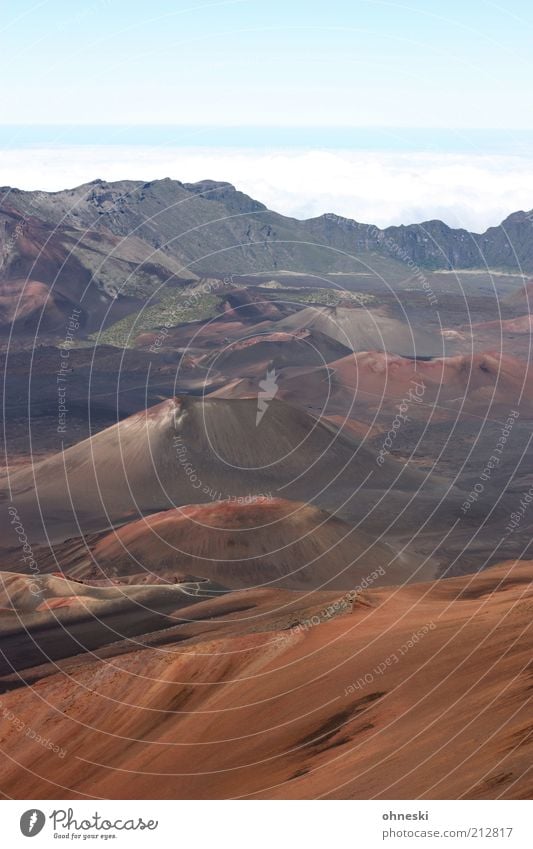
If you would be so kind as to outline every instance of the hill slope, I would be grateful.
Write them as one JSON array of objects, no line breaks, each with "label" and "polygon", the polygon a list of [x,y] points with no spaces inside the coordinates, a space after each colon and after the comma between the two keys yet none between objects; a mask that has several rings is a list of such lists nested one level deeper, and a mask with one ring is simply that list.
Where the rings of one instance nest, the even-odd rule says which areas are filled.
[{"label": "hill slope", "polygon": [[19,732],[13,723],[4,722],[2,791],[12,798],[254,798],[459,799],[530,798],[533,791],[531,772],[531,563],[508,563],[475,576],[398,588],[371,588],[351,603],[333,593],[302,594],[277,590],[250,590],[200,602],[179,611],[185,622],[143,638],[140,645],[127,638],[97,653],[28,671],[23,683],[14,676],[6,677],[1,707],[75,757],[59,757]]},{"label": "hill slope", "polygon": [[[181,505],[215,500],[252,499],[265,495],[308,501],[349,518],[364,518],[383,495],[392,503],[405,492],[417,492],[421,503],[428,492],[436,497],[443,493],[442,484],[434,475],[422,491],[423,476],[388,458],[382,466],[376,463],[375,452],[330,424],[276,399],[269,401],[259,424],[257,399],[200,399],[186,396],[170,399],[125,420],[28,469],[11,475],[12,498],[24,520],[26,531],[35,541],[51,536],[55,541],[126,522],[141,515]],[[2,521],[9,546],[9,518],[7,511]]]},{"label": "hill slope", "polygon": [[33,216],[61,230],[66,227],[137,238],[192,269],[194,273],[220,271],[246,274],[271,268],[320,273],[338,270],[356,271],[371,267],[377,271],[394,270],[405,278],[407,262],[430,268],[505,268],[520,272],[533,270],[533,242],[530,235],[531,227],[526,212],[514,212],[499,226],[490,228],[481,235],[453,229],[438,221],[381,229],[331,214],[304,221],[285,217],[267,209],[264,205],[240,192],[228,183],[208,181],[192,184],[166,179],[147,183],[126,180],[112,183],[100,180],[57,193],[25,192],[8,188],[0,189],[0,208],[22,216],[24,221]]},{"label": "hill slope", "polygon": [[159,513],[122,527],[99,540],[93,547],[86,566],[77,566],[75,575],[85,580],[90,574],[97,578],[103,576],[138,583],[159,580],[173,581],[176,574],[191,574],[204,577],[236,590],[260,586],[274,586],[286,589],[353,589],[371,573],[379,570],[378,582],[403,582],[412,573],[406,558],[396,557],[388,547],[323,511],[306,504],[279,499],[258,499],[252,503],[238,504],[226,502],[188,506]]}]

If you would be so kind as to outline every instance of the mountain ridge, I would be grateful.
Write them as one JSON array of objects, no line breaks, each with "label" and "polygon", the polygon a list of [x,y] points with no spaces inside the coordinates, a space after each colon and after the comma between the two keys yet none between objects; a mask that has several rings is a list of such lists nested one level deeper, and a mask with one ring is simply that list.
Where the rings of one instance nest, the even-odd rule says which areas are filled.
[{"label": "mountain ridge", "polygon": [[[300,270],[319,271],[328,266],[343,265],[338,256],[323,256],[329,251],[350,251],[354,254],[377,253],[390,259],[416,263],[427,269],[472,268],[493,267],[533,271],[533,241],[529,238],[533,212],[516,211],[482,233],[472,233],[464,229],[456,229],[437,219],[382,228],[331,213],[308,219],[291,218],[269,209],[228,182],[209,180],[187,183],[168,178],[146,182],[131,180],[109,182],[98,178],[80,186],[55,192],[27,191],[6,187],[0,188],[0,216],[12,211],[61,227],[67,224],[81,228],[107,230],[123,239],[136,235],[167,255],[191,263],[194,272],[209,273],[230,268],[237,274],[263,270],[252,266],[258,262],[254,245],[272,248],[278,242],[279,260],[288,259],[284,264],[274,258],[273,267],[291,269],[290,259],[281,245],[290,241],[292,254],[297,244],[301,246],[294,259]],[[190,233],[200,234],[207,226],[209,230],[209,241],[216,251],[232,254],[230,260],[225,256],[201,256]],[[307,265],[298,255],[307,244]],[[238,254],[243,248],[246,261]]]}]

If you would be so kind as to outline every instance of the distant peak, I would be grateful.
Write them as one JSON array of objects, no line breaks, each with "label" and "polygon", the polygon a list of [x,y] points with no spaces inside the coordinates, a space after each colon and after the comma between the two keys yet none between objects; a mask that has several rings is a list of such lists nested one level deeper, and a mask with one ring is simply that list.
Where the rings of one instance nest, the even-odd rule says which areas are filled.
[{"label": "distant peak", "polygon": [[184,183],[184,188],[190,192],[202,196],[202,199],[221,202],[229,209],[236,212],[261,212],[268,209],[265,205],[238,190],[230,182],[217,181],[210,179],[206,179],[193,183]]},{"label": "distant peak", "polygon": [[183,184],[186,189],[193,192],[198,193],[221,189],[228,190],[236,192],[236,189],[234,185],[228,182],[209,179],[205,179],[194,183],[185,183]]}]

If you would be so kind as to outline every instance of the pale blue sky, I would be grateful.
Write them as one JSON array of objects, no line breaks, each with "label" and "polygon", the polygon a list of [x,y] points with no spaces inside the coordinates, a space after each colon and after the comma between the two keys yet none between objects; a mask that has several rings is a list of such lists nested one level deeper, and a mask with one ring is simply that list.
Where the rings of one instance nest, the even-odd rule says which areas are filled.
[{"label": "pale blue sky", "polygon": [[173,178],[185,181],[207,178],[226,180],[283,213],[304,218],[329,211],[382,225],[437,218],[478,231],[501,220],[508,212],[533,206],[533,10],[530,0],[404,0],[149,0],[0,0],[0,184],[55,191],[100,177],[108,180]]},{"label": "pale blue sky", "polygon": [[526,0],[497,1],[469,0],[382,2],[375,0],[251,0],[206,3],[201,0],[81,0],[2,0],[0,24],[1,124],[162,124],[343,127],[348,126],[525,128],[533,130],[531,35],[533,31],[533,10]]}]

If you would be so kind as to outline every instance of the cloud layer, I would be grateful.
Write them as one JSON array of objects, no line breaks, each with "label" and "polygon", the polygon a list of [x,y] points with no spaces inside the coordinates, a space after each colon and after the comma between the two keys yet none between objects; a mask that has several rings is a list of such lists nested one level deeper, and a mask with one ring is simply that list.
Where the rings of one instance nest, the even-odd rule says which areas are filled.
[{"label": "cloud layer", "polygon": [[462,154],[395,153],[325,150],[274,150],[270,152],[240,149],[198,149],[128,146],[76,146],[0,150],[0,184],[26,189],[57,190],[88,182],[98,177],[109,180],[129,179],[150,180],[168,177],[187,182],[208,178],[228,181],[276,211],[297,218],[307,218],[330,212],[381,226],[405,224],[438,218],[453,226],[480,232],[517,210],[533,208],[533,157]]}]

